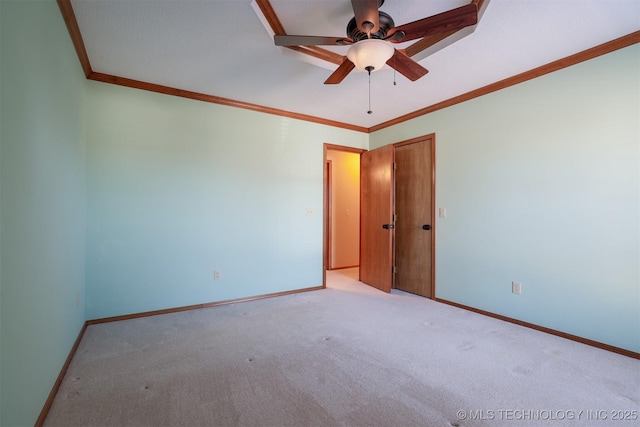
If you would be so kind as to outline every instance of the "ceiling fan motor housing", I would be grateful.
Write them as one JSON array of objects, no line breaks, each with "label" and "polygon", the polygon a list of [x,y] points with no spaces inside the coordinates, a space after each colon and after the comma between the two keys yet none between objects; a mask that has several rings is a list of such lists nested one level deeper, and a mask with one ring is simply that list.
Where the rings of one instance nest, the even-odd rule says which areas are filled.
[{"label": "ceiling fan motor housing", "polygon": [[395,24],[391,16],[379,10],[379,28],[377,32],[366,33],[360,30],[357,25],[355,17],[350,20],[347,26],[346,32],[348,37],[355,42],[370,38],[379,39],[385,39],[388,31],[394,28]]}]

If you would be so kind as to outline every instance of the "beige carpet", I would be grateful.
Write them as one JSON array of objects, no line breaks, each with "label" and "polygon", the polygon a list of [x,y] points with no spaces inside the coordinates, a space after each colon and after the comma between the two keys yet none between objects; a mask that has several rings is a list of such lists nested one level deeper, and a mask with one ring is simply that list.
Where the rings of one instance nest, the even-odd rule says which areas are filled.
[{"label": "beige carpet", "polygon": [[[328,289],[251,302],[98,325],[89,326],[44,425],[51,426],[451,426],[551,425],[566,426],[640,426],[640,361],[397,291],[386,295],[356,281],[357,269],[328,272]],[[636,418],[618,422],[617,417]]]}]

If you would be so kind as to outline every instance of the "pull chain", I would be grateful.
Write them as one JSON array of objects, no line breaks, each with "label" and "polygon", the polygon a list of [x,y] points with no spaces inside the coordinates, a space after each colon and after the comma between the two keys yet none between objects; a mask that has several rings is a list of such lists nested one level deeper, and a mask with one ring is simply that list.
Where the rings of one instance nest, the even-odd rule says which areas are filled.
[{"label": "pull chain", "polygon": [[367,112],[368,114],[372,114],[371,105],[371,71],[373,70],[373,66],[369,66],[365,68],[368,72],[369,78],[369,102],[369,108]]},{"label": "pull chain", "polygon": [[393,85],[396,86],[396,57],[394,54],[393,59],[394,64],[393,71],[394,71],[393,78]]}]

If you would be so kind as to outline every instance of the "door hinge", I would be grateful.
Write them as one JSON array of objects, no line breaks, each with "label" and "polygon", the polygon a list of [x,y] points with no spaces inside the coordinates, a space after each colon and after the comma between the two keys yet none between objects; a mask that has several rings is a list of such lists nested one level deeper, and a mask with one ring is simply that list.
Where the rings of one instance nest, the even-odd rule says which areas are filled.
[{"label": "door hinge", "polygon": [[391,164],[393,165],[393,170],[396,170],[397,169],[397,165],[395,162]]},{"label": "door hinge", "polygon": [[392,268],[392,272],[393,274],[397,273],[397,269],[396,266],[393,266]]}]

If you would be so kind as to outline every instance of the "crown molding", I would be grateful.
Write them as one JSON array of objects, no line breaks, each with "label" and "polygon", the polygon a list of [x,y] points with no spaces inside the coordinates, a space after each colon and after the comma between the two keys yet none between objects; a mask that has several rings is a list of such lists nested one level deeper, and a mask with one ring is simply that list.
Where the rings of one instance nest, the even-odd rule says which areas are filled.
[{"label": "crown molding", "polygon": [[497,91],[577,64],[612,52],[632,45],[640,42],[640,30],[630,34],[602,44],[570,56],[552,62],[522,73],[488,85],[483,87],[415,111],[391,120],[382,123],[369,128],[369,132],[374,132],[412,119]]},{"label": "crown molding", "polygon": [[[612,52],[635,44],[640,43],[640,31],[635,32],[536,68],[441,102],[426,107],[368,128],[351,124],[264,106],[201,93],[184,90],[97,72],[93,71],[86,50],[70,0],[57,0],[61,12],[85,75],[87,79],[159,93],[244,109],[356,131],[366,133],[370,133],[476,98],[541,76]],[[269,4],[268,0],[263,0],[259,3]],[[313,54],[324,55],[316,50]],[[274,20],[278,19],[273,11]]]},{"label": "crown molding", "polygon": [[264,106],[206,94],[146,82],[97,72],[91,72],[87,78],[90,80],[118,85],[158,93],[186,98],[220,105],[238,108],[295,119],[315,123],[367,133],[368,128],[322,118]]}]

